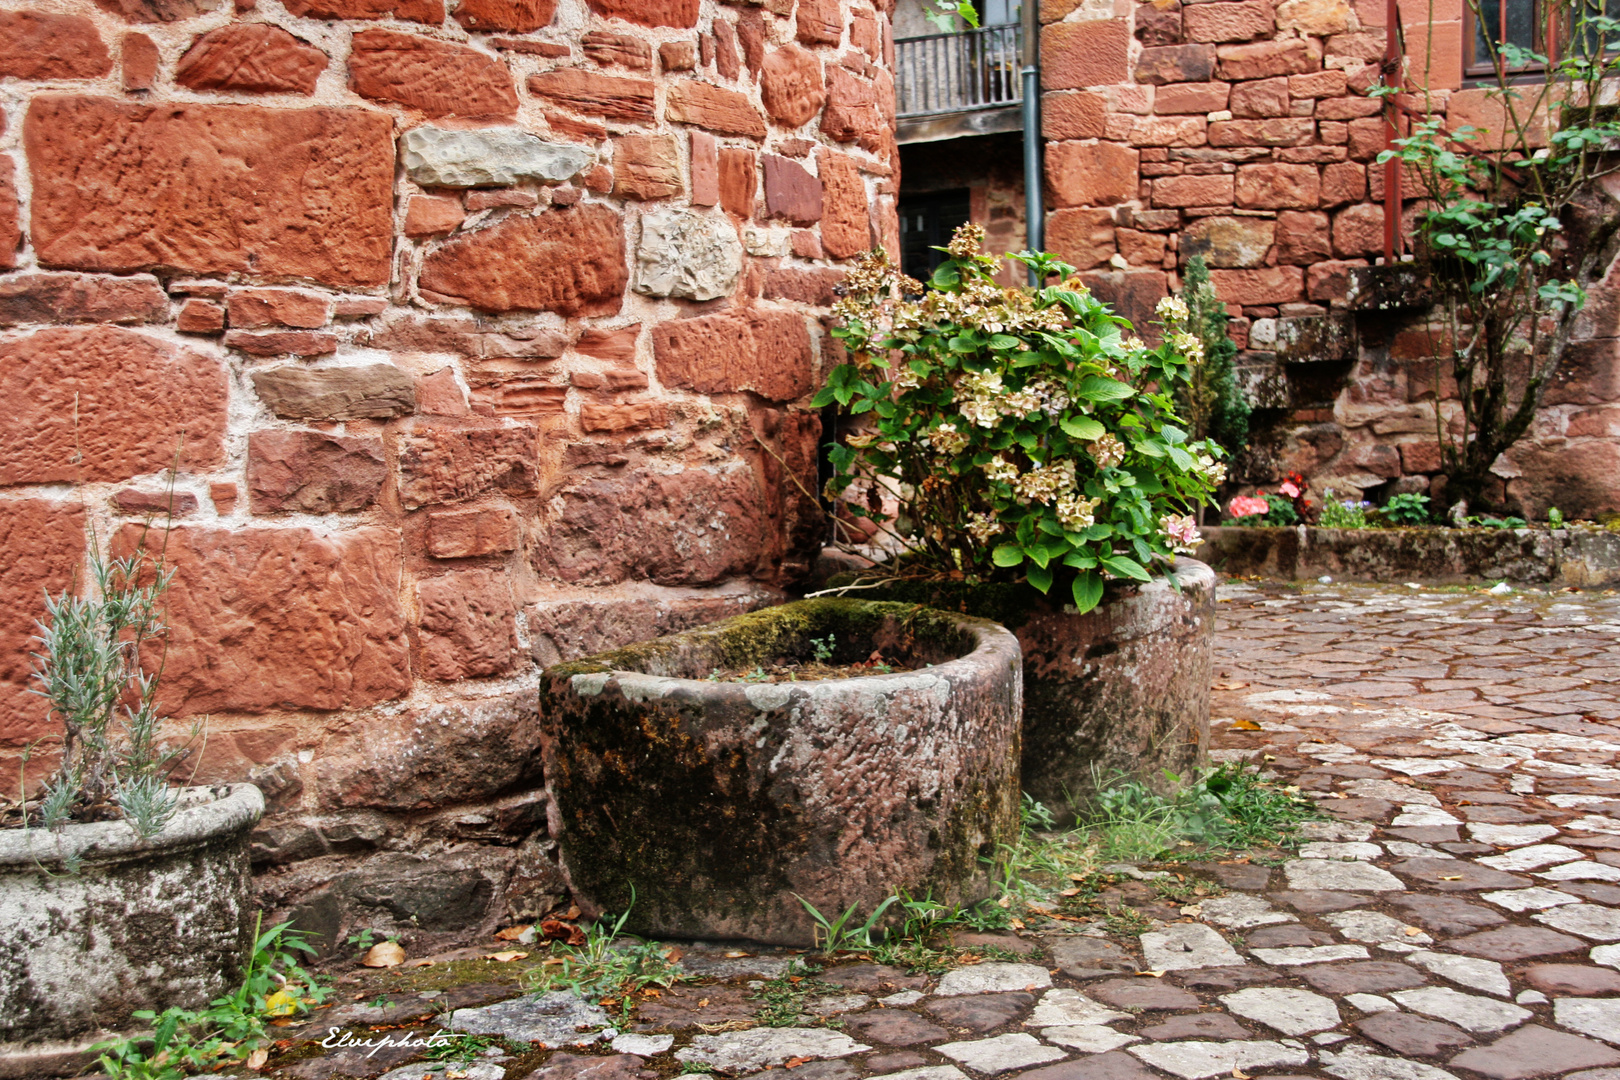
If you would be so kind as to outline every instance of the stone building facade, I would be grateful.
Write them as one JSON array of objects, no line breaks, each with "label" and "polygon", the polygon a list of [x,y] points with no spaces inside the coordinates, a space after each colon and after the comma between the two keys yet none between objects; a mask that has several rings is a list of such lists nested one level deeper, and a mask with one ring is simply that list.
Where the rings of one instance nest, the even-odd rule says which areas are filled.
[{"label": "stone building facade", "polygon": [[[253,778],[272,805],[253,847],[266,907],[332,934],[357,923],[452,935],[544,911],[564,890],[547,832],[535,711],[535,672],[546,664],[772,602],[809,568],[823,537],[816,491],[820,416],[807,408],[829,346],[823,323],[840,262],[896,236],[890,15],[861,0],[247,0],[7,0],[0,10],[0,545],[0,772],[15,779],[22,748],[51,730],[43,700],[27,693],[30,641],[42,594],[82,584],[88,548],[162,547],[175,570],[160,704],[181,724],[207,719],[197,782]],[[162,535],[172,465],[174,530]]]},{"label": "stone building facade", "polygon": [[[1436,375],[1424,298],[1383,272],[1385,171],[1374,160],[1387,143],[1380,102],[1366,92],[1379,81],[1387,34],[1385,0],[1240,0],[1045,0],[1040,5],[1041,124],[1044,137],[1045,245],[1079,267],[1092,288],[1141,326],[1192,255],[1202,254],[1232,315],[1245,391],[1256,410],[1253,450],[1238,462],[1237,478],[1251,490],[1297,471],[1343,497],[1421,490],[1443,500],[1437,423],[1459,430],[1455,386],[1444,368]],[[1536,517],[1555,504],[1571,517],[1620,513],[1620,345],[1615,292],[1599,289],[1532,434],[1498,464],[1501,500]],[[901,103],[902,216],[946,188],[961,188],[995,250],[1019,250],[1026,242],[1020,139],[1016,132],[1016,106],[994,116],[908,118]],[[1409,106],[1441,113],[1449,127],[1502,128],[1486,90],[1464,79],[1464,3],[1427,5],[1400,3]],[[1409,176],[1403,179],[1403,231],[1408,233],[1423,189]],[[895,24],[918,34],[917,0],[900,0]]]}]

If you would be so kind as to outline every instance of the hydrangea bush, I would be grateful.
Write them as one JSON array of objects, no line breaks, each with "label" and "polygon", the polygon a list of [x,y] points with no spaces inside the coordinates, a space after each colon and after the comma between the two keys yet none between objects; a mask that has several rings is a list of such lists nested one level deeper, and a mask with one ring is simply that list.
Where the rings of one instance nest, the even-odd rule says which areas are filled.
[{"label": "hydrangea bush", "polygon": [[1024,580],[1045,594],[1056,585],[1069,590],[1081,612],[1097,606],[1109,577],[1147,581],[1158,566],[1195,549],[1200,539],[1191,510],[1208,501],[1225,474],[1216,443],[1189,439],[1172,401],[1201,345],[1187,329],[1188,308],[1174,296],[1159,304],[1165,343],[1151,349],[1131,333],[1131,327],[1071,276],[1075,269],[1041,252],[1012,256],[1058,286],[1006,290],[992,280],[1002,258],[981,253],[982,228],[968,224],[957,232],[928,288],[898,273],[881,251],[863,256],[845,282],[834,312],[849,361],[832,369],[814,405],[836,404],[865,419],[866,430],[831,448],[834,475],[825,492],[858,517],[869,518],[899,555],[897,573],[975,582]]}]

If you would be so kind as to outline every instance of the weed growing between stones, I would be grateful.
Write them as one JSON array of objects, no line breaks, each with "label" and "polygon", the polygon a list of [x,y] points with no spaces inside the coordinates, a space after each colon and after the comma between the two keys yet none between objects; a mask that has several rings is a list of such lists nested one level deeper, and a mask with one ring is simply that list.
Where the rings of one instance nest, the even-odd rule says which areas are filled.
[{"label": "weed growing between stones", "polygon": [[762,1003],[755,1016],[761,1025],[770,1027],[817,1026],[842,1028],[842,1021],[835,1018],[805,1016],[808,999],[814,995],[844,993],[843,988],[802,974],[784,974],[765,982],[751,995],[752,999]]},{"label": "weed growing between stones", "polygon": [[1161,858],[1182,848],[1214,847],[1223,848],[1272,847],[1288,844],[1300,823],[1319,816],[1313,804],[1296,790],[1279,786],[1240,766],[1224,765],[1202,771],[1184,785],[1180,776],[1165,770],[1171,787],[1168,795],[1154,791],[1138,780],[1116,777],[1112,782],[1098,785],[1098,794],[1080,814],[1078,830],[1092,835],[1099,855],[1106,861]]},{"label": "weed growing between stones", "polygon": [[607,1007],[619,1004],[627,1017],[633,1008],[631,995],[649,986],[669,987],[688,978],[671,956],[671,949],[665,945],[621,933],[633,907],[634,891],[632,887],[632,903],[613,922],[607,914],[584,928],[584,943],[578,946],[552,940],[548,947],[552,956],[524,972],[524,989],[537,994],[563,988]]},{"label": "weed growing between stones", "polygon": [[324,1002],[332,990],[298,964],[297,952],[315,955],[316,950],[305,941],[305,936],[285,922],[263,931],[256,923],[254,945],[240,987],[231,995],[217,999],[199,1013],[172,1007],[160,1015],[150,1010],[136,1011],[133,1018],[151,1026],[150,1034],[124,1037],[95,1045],[99,1065],[111,1080],[174,1080],[246,1061],[251,1068],[261,1068],[268,1055],[267,1021],[302,1015]]}]

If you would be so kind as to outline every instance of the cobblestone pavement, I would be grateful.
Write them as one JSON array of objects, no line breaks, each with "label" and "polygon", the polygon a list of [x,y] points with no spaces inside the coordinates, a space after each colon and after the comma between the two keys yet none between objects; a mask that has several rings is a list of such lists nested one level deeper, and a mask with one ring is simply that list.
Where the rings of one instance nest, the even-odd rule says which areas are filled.
[{"label": "cobblestone pavement", "polygon": [[[803,1080],[964,1080],[995,1076],[1048,1080],[1133,1080],[1260,1076],[1351,1080],[1620,1079],[1620,596],[1313,585],[1303,589],[1228,583],[1221,588],[1213,753],[1221,760],[1258,760],[1318,798],[1329,819],[1306,826],[1307,842],[1280,860],[1237,859],[1179,867],[1225,887],[1186,909],[1156,897],[1142,869],[1123,876],[1114,894],[1152,923],[1125,937],[1100,924],[1032,919],[1022,935],[984,935],[968,945],[998,945],[1022,956],[924,977],[864,962],[828,967],[795,1027],[755,1027],[760,980],[785,972],[785,955],[730,955],[718,947],[692,947],[682,962],[710,980],[645,1000],[625,1030],[601,1029],[608,1017],[566,994],[493,1005],[515,989],[496,983],[332,1009],[320,1026],[437,1023],[562,1047],[450,1068],[474,1080],[632,1080],[705,1069],[741,1077],[787,1066]],[[281,1071],[308,1080],[337,1075],[444,1080],[444,1067],[401,1066],[411,1051],[313,1057]]]}]

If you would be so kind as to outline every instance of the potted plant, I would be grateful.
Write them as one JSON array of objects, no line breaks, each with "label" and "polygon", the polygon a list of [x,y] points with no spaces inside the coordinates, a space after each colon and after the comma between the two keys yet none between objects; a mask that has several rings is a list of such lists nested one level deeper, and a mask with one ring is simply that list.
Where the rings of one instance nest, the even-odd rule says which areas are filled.
[{"label": "potted plant", "polygon": [[1215,442],[1190,438],[1175,410],[1175,398],[1203,347],[1181,298],[1160,301],[1163,343],[1151,348],[1072,276],[1073,268],[1039,252],[1010,256],[1052,285],[1005,290],[992,279],[1002,258],[981,253],[982,228],[959,229],[928,286],[901,276],[879,251],[864,257],[846,280],[834,311],[848,360],[831,371],[815,405],[839,405],[862,424],[829,451],[835,474],[824,493],[838,502],[840,520],[871,539],[859,549],[880,559],[880,567],[842,585],[991,618],[1015,630],[1024,652],[1023,790],[1055,809],[1088,794],[1100,773],[1126,772],[1153,777],[1198,763],[1206,747],[1214,581],[1210,568],[1185,558],[1200,542],[1194,514],[1224,479],[1223,453]]},{"label": "potted plant", "polygon": [[0,1075],[37,1075],[78,1066],[98,1036],[127,1026],[135,1009],[195,1008],[220,995],[238,974],[252,940],[247,836],[263,812],[263,795],[251,784],[179,788],[171,779],[190,749],[164,743],[156,702],[158,674],[142,668],[142,651],[163,635],[160,603],[174,572],[141,548],[123,558],[108,558],[92,543],[90,595],[47,597],[35,674],[53,719],[60,724],[58,767],[40,789],[0,818],[0,1051]]},{"label": "potted plant", "polygon": [[561,858],[577,902],[589,912],[629,910],[636,930],[664,936],[744,939],[790,945],[815,944],[818,929],[809,912],[878,915],[897,889],[948,904],[976,902],[993,892],[993,861],[1018,838],[1020,657],[1014,635],[988,621],[904,604],[830,598],[789,603],[549,669],[541,677],[539,699],[546,781],[557,819]]}]

